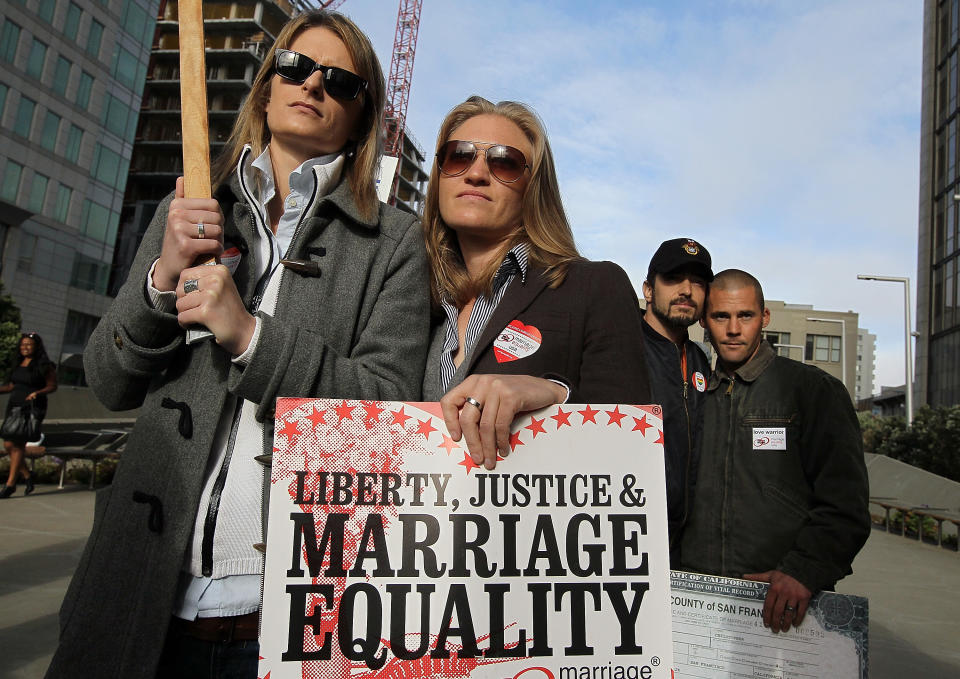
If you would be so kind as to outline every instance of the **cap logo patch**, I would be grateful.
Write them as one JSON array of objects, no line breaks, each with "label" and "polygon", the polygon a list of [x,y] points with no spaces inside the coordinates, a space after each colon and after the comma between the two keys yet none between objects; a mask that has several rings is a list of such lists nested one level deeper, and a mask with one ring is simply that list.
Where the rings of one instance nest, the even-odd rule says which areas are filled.
[{"label": "cap logo patch", "polygon": [[699,252],[699,247],[697,243],[693,240],[689,240],[682,246],[685,252],[692,256],[696,256]]}]

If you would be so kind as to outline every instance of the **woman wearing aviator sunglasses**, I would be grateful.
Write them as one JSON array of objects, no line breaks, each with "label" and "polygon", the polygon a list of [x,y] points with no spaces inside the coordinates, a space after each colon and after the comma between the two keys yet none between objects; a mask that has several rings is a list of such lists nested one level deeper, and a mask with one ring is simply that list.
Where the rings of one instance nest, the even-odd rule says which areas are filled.
[{"label": "woman wearing aviator sunglasses", "polygon": [[611,262],[590,262],[579,256],[563,207],[549,145],[541,121],[529,108],[517,102],[492,103],[476,95],[451,110],[442,123],[437,142],[436,171],[431,174],[423,216],[436,313],[423,390],[426,400],[440,399],[446,423],[455,441],[464,438],[474,462],[493,470],[498,455],[509,455],[509,428],[516,414],[561,402],[646,403],[650,397],[637,296],[623,270]]},{"label": "woman wearing aviator sunglasses", "polygon": [[[379,202],[374,193],[384,101],[384,77],[369,39],[349,20],[333,12],[302,12],[282,29],[255,80],[216,168],[214,200],[183,198],[182,185],[162,203],[143,240],[126,284],[95,330],[84,356],[87,377],[98,397],[114,409],[142,408],[112,485],[99,500],[93,532],[61,611],[62,638],[49,677],[256,676],[263,532],[264,454],[270,454],[276,396],[418,400],[430,327],[427,263],[417,219]],[[216,340],[186,345],[184,329],[198,323],[212,332]],[[196,259],[219,255],[220,265],[195,266]]]}]

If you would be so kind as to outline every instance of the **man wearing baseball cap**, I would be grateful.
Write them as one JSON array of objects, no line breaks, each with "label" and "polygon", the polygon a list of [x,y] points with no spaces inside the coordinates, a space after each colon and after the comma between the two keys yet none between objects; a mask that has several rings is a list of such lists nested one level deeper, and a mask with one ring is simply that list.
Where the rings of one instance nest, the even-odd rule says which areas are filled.
[{"label": "man wearing baseball cap", "polygon": [[646,307],[643,320],[644,342],[653,398],[653,402],[663,406],[665,461],[671,565],[677,569],[679,561],[680,534],[689,512],[692,488],[695,483],[702,429],[702,407],[710,366],[704,351],[688,338],[688,327],[701,319],[708,285],[713,279],[711,258],[706,248],[692,238],[676,238],[662,243],[651,260],[643,290]]}]

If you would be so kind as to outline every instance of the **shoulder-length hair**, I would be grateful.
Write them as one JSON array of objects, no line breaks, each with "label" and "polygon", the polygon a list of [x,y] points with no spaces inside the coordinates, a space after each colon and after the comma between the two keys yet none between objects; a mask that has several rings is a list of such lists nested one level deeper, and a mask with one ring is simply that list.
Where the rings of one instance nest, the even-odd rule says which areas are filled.
[{"label": "shoulder-length hair", "polygon": [[345,169],[353,197],[362,214],[372,216],[378,209],[375,182],[382,150],[381,133],[385,102],[385,83],[380,63],[368,38],[353,21],[336,12],[321,10],[311,10],[299,14],[284,26],[267,55],[238,114],[234,127],[223,151],[216,162],[213,174],[215,186],[226,182],[234,171],[246,144],[251,145],[254,158],[258,156],[270,141],[270,131],[267,125],[266,110],[274,68],[274,56],[277,49],[287,49],[301,32],[309,28],[322,27],[331,31],[344,43],[358,71],[360,77],[367,81],[367,87],[361,94],[363,109],[357,125],[355,147],[347,159]]},{"label": "shoulder-length hair", "polygon": [[495,104],[475,94],[451,110],[444,119],[437,137],[436,153],[455,130],[472,117],[485,114],[498,115],[516,124],[532,144],[531,175],[523,197],[521,212],[522,223],[502,247],[502,251],[478,277],[472,279],[467,272],[455,231],[444,223],[439,211],[439,187],[440,175],[435,156],[424,207],[423,224],[432,277],[434,303],[446,298],[460,308],[478,295],[490,292],[496,271],[507,252],[519,243],[527,242],[529,262],[544,269],[552,288],[561,285],[570,262],[580,259],[561,199],[551,150],[542,121],[530,107],[516,101],[503,101]]},{"label": "shoulder-length hair", "polygon": [[24,358],[19,347],[23,339],[31,339],[34,343],[34,352],[30,366],[30,370],[38,374],[45,374],[48,370],[54,366],[48,355],[42,338],[38,333],[22,333],[17,342],[17,346],[10,369],[16,368]]}]

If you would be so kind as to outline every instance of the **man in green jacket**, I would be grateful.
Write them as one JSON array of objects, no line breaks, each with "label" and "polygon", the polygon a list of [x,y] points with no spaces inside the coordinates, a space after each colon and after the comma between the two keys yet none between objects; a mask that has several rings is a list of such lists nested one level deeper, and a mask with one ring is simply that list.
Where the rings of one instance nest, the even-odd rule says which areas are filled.
[{"label": "man in green jacket", "polygon": [[770,318],[759,282],[747,272],[731,269],[717,274],[709,291],[703,321],[719,359],[709,382],[704,415],[704,433],[697,488],[682,547],[682,570],[762,581],[771,584],[764,604],[764,624],[776,633],[801,624],[812,594],[831,587],[851,571],[851,563],[869,535],[868,485],[859,426],[848,392],[841,382],[818,368],[778,356],[761,335]]}]

